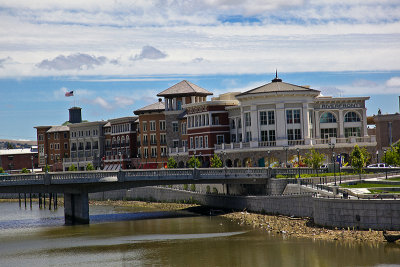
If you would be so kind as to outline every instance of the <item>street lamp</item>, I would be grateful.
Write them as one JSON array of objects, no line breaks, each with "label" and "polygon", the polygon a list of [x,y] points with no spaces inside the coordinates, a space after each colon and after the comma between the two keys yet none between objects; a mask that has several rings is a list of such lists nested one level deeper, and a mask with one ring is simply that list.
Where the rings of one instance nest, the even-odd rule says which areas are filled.
[{"label": "street lamp", "polygon": [[177,164],[178,169],[179,167],[178,163],[179,161],[179,154],[178,152],[176,156],[177,160],[176,158]]},{"label": "street lamp", "polygon": [[385,176],[386,178],[384,179],[387,179],[387,167],[386,169],[387,165],[386,156],[387,151],[388,150],[384,149],[385,163],[384,167],[385,165]]},{"label": "street lamp", "polygon": [[270,152],[272,151],[268,150],[267,152],[268,156],[268,168],[270,168]]},{"label": "street lamp", "polygon": [[299,178],[301,178],[300,171],[300,149],[298,148],[296,149],[298,156],[298,168]]},{"label": "street lamp", "polygon": [[[199,159],[200,167],[202,167],[202,154],[200,151],[199,155]],[[200,160],[201,160],[201,161],[200,162]]]},{"label": "street lamp", "polygon": [[32,156],[31,156],[32,170],[32,174],[34,171],[34,166],[33,161],[34,157]]},{"label": "street lamp", "polygon": [[283,149],[284,149],[286,153],[286,158],[285,165],[286,169],[288,166],[288,162],[287,164],[288,160],[288,153],[289,147],[288,146],[284,146]]},{"label": "street lamp", "polygon": [[47,154],[45,154],[45,173],[49,172],[48,171],[47,162],[47,158],[48,158]]},{"label": "street lamp", "polygon": [[340,158],[339,165],[339,172],[340,180],[339,184],[341,185],[341,170],[342,158],[342,154],[339,154],[339,160]]},{"label": "street lamp", "polygon": [[379,163],[379,152],[377,149],[376,154],[376,163]]},{"label": "street lamp", "polygon": [[122,168],[122,154],[123,153],[119,152],[120,162],[120,171]]},{"label": "street lamp", "polygon": [[335,168],[336,170],[335,165],[335,152],[333,152],[332,155],[332,159],[334,166],[334,185],[336,186],[337,185],[336,182],[336,175]]}]

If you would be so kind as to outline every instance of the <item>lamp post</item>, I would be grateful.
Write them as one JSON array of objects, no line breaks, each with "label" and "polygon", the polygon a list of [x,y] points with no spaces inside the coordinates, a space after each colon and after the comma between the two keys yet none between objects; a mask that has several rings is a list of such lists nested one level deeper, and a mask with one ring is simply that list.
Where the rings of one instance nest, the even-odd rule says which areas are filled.
[{"label": "lamp post", "polygon": [[[202,166],[202,154],[200,151],[199,156],[200,169]],[[201,162],[200,160],[201,158]]]},{"label": "lamp post", "polygon": [[120,170],[122,170],[122,154],[123,153],[119,152],[120,162]]},{"label": "lamp post", "polygon": [[196,168],[197,167],[196,160],[197,159],[196,154],[196,150],[194,150],[193,154],[194,156],[194,160],[195,158],[194,162],[194,166],[192,167]]},{"label": "lamp post", "polygon": [[340,158],[339,165],[339,173],[340,179],[339,183],[341,186],[341,170],[342,158],[342,154],[339,154],[339,160]]},{"label": "lamp post", "polygon": [[376,163],[379,163],[379,152],[377,149],[376,154]]},{"label": "lamp post", "polygon": [[286,158],[285,164],[286,169],[288,166],[287,161],[288,163],[288,153],[289,147],[288,146],[284,146],[283,149],[284,149],[286,153],[286,157],[285,160]]},{"label": "lamp post", "polygon": [[270,150],[267,151],[268,157],[268,168],[270,168]]},{"label": "lamp post", "polygon": [[299,148],[296,149],[298,156],[298,168],[299,178],[301,178],[300,171],[300,152]]},{"label": "lamp post", "polygon": [[179,163],[178,165],[179,159],[179,153],[177,153],[176,160],[177,166],[179,169]]},{"label": "lamp post", "polygon": [[48,171],[47,162],[47,158],[48,158],[47,154],[45,154],[45,173],[49,172]]},{"label": "lamp post", "polygon": [[337,185],[336,182],[336,175],[335,168],[336,170],[335,165],[335,152],[333,152],[332,155],[332,160],[334,164],[334,185],[336,186]]},{"label": "lamp post", "polygon": [[146,161],[146,170],[148,168],[147,163],[148,163],[147,158],[148,160],[148,155],[145,155]]},{"label": "lamp post", "polygon": [[32,156],[31,156],[32,170],[32,174],[34,171],[34,165],[33,161],[34,157]]},{"label": "lamp post", "polygon": [[[335,143],[330,142],[328,145],[331,150],[332,155],[333,155],[335,146]],[[335,169],[335,165],[332,157],[333,168]]]},{"label": "lamp post", "polygon": [[386,155],[387,151],[388,150],[384,149],[385,163],[385,179],[387,179],[387,169],[386,166],[387,168],[386,164],[387,165],[386,161],[387,163],[386,159]]}]

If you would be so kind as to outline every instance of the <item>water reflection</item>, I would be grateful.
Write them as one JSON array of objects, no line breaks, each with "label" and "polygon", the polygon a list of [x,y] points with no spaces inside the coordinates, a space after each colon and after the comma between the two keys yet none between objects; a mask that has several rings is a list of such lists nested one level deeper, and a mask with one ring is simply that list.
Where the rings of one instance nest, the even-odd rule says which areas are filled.
[{"label": "water reflection", "polygon": [[[0,203],[0,212],[5,215],[0,218],[0,252],[1,266],[19,266],[23,265],[38,266],[69,266],[73,265],[86,266],[119,266],[123,265],[146,266],[400,266],[400,246],[396,244],[363,244],[316,241],[306,239],[286,238],[263,231],[242,226],[218,217],[207,217],[190,214],[185,214],[186,217],[176,217],[176,213],[167,213],[156,211],[141,212],[137,209],[102,206],[91,207],[91,225],[63,226],[63,211],[26,211],[30,215],[20,215],[18,204]],[[156,218],[165,214],[165,218]]]}]

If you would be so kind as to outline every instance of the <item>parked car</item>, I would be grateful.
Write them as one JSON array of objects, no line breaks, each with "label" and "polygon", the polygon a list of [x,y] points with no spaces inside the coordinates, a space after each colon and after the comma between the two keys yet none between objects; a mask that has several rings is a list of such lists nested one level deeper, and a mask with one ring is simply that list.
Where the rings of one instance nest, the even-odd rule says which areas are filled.
[{"label": "parked car", "polygon": [[327,164],[323,164],[319,167],[322,169],[324,169],[328,168]]},{"label": "parked car", "polygon": [[392,168],[394,167],[385,163],[375,163],[377,164],[372,164],[367,166],[367,168]]}]

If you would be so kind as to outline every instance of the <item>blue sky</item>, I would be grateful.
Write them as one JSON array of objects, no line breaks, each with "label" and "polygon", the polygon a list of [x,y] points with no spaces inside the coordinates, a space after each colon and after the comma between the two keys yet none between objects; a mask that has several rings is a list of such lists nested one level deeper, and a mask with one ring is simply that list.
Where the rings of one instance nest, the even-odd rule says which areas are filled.
[{"label": "blue sky", "polygon": [[157,100],[156,94],[185,78],[217,94],[229,91],[245,91],[272,80],[276,67],[283,81],[300,85],[307,85],[322,91],[324,95],[343,96],[370,96],[367,106],[369,115],[375,114],[380,107],[384,113],[397,112],[400,92],[400,70],[398,56],[400,52],[400,3],[396,0],[349,0],[273,0],[269,1],[253,0],[237,1],[233,0],[99,1],[91,0],[83,1],[14,1],[0,0],[0,138],[21,139],[36,139],[34,125],[59,125],[68,119],[67,109],[73,105],[73,98],[63,97],[66,91],[74,90],[76,103],[83,108],[83,118],[91,121],[133,115],[132,111]]}]

